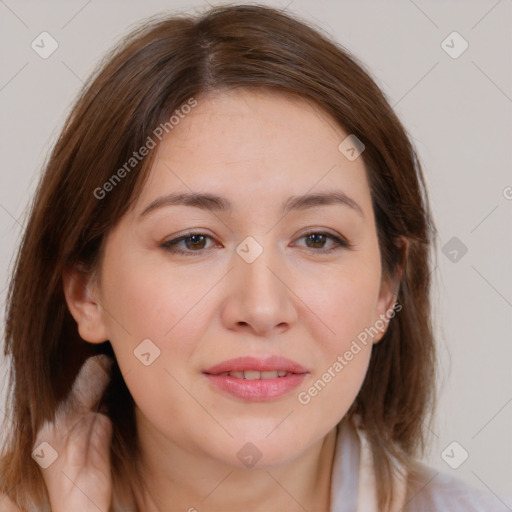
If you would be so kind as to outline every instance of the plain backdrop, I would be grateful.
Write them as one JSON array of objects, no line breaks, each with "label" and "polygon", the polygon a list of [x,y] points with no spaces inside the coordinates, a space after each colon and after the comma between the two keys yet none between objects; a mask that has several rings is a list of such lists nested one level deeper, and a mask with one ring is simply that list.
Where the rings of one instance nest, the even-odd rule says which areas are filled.
[{"label": "plain backdrop", "polygon": [[[512,385],[511,381],[512,243],[512,177],[511,173],[512,81],[511,32],[512,4],[510,0],[455,1],[411,0],[389,1],[318,1],[288,0],[260,2],[288,9],[325,30],[363,61],[383,90],[410,133],[423,165],[439,238],[433,298],[436,330],[441,363],[440,398],[427,462],[440,471],[452,473],[476,487],[489,489],[512,508]],[[1,178],[0,197],[1,275],[0,289],[3,306],[13,258],[26,219],[25,214],[43,163],[80,88],[100,57],[137,21],[160,12],[201,12],[209,6],[206,2],[148,0],[142,1],[34,1],[4,0],[0,2],[0,46]],[[43,60],[30,45],[45,30],[57,41],[58,48],[49,58]],[[450,467],[440,454],[447,448],[452,460],[461,458],[465,450],[469,456],[456,470]],[[0,399],[5,393],[5,370],[8,363],[1,355]]]}]

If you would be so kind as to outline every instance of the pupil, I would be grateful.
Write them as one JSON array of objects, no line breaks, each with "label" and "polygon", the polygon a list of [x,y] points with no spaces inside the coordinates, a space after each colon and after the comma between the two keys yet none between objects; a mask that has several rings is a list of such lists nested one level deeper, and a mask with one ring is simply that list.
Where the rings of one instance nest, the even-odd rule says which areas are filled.
[{"label": "pupil", "polygon": [[311,239],[316,238],[316,240],[313,240],[313,244],[314,243],[322,245],[322,243],[324,240],[324,235],[320,234],[313,234],[309,235],[310,240]]},{"label": "pupil", "polygon": [[192,245],[196,247],[203,242],[204,242],[204,238],[203,235],[194,235],[190,237],[189,236],[189,240],[192,240]]}]

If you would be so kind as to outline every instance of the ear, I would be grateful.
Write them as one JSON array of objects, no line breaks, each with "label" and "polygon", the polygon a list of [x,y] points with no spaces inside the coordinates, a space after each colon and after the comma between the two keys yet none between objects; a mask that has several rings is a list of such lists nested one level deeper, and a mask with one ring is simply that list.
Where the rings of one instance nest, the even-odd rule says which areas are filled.
[{"label": "ear", "polygon": [[394,307],[397,301],[400,284],[405,267],[409,246],[408,240],[404,237],[400,237],[399,243],[401,255],[401,261],[393,277],[383,276],[376,310],[375,327],[380,332],[374,336],[373,343],[378,343],[383,337],[388,327],[390,319],[395,315]]},{"label": "ear", "polygon": [[93,343],[102,343],[108,339],[103,319],[102,310],[101,306],[96,298],[98,293],[91,274],[78,267],[67,268],[63,275],[63,290],[68,307],[73,317],[77,323],[79,334],[86,341]]}]

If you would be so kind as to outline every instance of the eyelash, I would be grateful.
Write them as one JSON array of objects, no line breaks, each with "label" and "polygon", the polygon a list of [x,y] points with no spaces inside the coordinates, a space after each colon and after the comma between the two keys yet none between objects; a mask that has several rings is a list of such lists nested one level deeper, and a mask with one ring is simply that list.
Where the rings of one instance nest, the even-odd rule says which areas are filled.
[{"label": "eyelash", "polygon": [[[161,247],[168,252],[175,254],[180,254],[188,256],[192,256],[196,253],[200,253],[207,249],[200,249],[196,251],[192,250],[183,250],[177,248],[177,244],[183,241],[196,236],[200,236],[212,239],[209,235],[197,232],[191,232],[177,238],[169,240],[160,245]],[[350,249],[354,246],[344,239],[328,233],[319,231],[311,231],[302,235],[298,240],[313,235],[322,235],[330,239],[335,242],[335,245],[328,249],[317,249],[305,247],[310,251],[318,253],[329,254],[334,251],[341,249]]]}]

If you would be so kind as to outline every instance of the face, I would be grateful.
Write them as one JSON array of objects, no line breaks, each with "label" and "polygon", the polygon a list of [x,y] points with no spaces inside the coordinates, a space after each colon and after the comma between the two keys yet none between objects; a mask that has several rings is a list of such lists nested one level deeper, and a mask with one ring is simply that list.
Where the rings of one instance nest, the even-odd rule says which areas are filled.
[{"label": "face", "polygon": [[[99,301],[101,320],[135,403],[138,422],[166,442],[236,467],[242,464],[236,453],[248,442],[256,446],[262,456],[259,467],[270,467],[290,461],[333,429],[353,403],[365,377],[373,343],[380,340],[384,315],[393,307],[394,297],[382,277],[380,255],[369,187],[362,158],[351,161],[337,148],[348,135],[322,112],[305,101],[275,94],[239,90],[198,98],[198,103],[172,130],[158,147],[148,181],[133,207],[107,237],[101,268],[101,278],[95,293]],[[273,355],[295,362],[295,370],[283,360],[269,366],[289,372],[283,378],[271,373],[239,375],[210,376],[204,372],[232,358],[253,357],[256,361],[240,363],[250,370]],[[170,195],[193,193],[220,197],[185,204]],[[296,201],[303,195],[337,194],[338,201],[316,200]],[[244,370],[232,364],[233,371]]]}]

